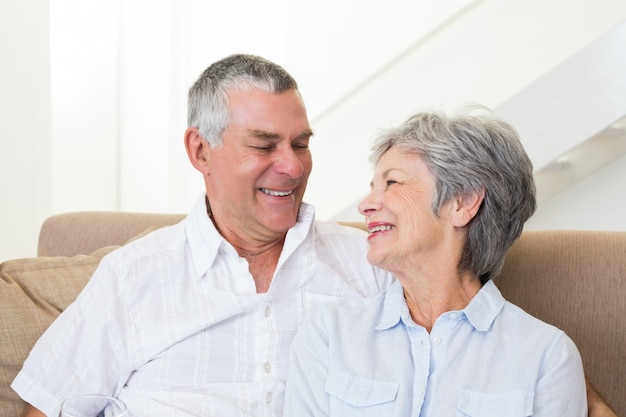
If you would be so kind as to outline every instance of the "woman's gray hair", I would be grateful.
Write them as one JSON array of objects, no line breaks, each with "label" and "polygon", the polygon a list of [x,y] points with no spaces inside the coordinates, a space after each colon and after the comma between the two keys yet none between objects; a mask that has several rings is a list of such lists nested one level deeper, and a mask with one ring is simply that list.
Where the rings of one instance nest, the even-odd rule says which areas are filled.
[{"label": "woman's gray hair", "polygon": [[188,95],[188,127],[198,128],[200,135],[209,142],[210,146],[218,146],[222,144],[222,133],[228,126],[230,119],[228,92],[255,89],[260,89],[267,92],[277,94],[292,89],[298,89],[295,79],[285,70],[280,66],[259,56],[240,54],[235,54],[216,62],[208,67],[200,76],[190,89]]},{"label": "woman's gray hair", "polygon": [[522,145],[515,129],[482,106],[468,106],[450,117],[440,112],[422,112],[411,117],[401,126],[383,131],[377,138],[369,160],[376,165],[383,154],[393,147],[419,155],[434,175],[436,183],[432,206],[433,212],[438,216],[443,205],[456,197],[466,196],[484,190],[484,200],[477,214],[468,226],[467,240],[459,265],[459,271],[475,273],[483,284],[500,272],[507,251],[522,232],[524,223],[536,210],[535,186],[532,171],[532,164]]}]

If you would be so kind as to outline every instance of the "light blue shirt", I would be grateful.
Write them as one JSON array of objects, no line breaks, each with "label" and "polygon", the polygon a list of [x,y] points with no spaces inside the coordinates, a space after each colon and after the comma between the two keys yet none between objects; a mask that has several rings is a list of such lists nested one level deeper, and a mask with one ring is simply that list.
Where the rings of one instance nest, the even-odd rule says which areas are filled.
[{"label": "light blue shirt", "polygon": [[418,416],[441,417],[472,416],[493,417],[575,417],[587,415],[586,389],[581,359],[575,344],[564,332],[535,318],[505,300],[493,282],[489,280],[463,311],[450,311],[440,316],[429,333],[411,319],[400,282],[395,282],[386,293],[357,303],[330,305],[307,319],[294,339],[286,391],[285,417]]}]

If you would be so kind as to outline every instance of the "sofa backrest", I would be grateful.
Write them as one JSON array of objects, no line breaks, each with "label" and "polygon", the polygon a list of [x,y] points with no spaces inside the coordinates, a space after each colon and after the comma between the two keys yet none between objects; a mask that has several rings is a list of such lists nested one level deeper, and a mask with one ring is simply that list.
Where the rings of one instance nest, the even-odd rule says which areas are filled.
[{"label": "sofa backrest", "polygon": [[[509,252],[502,271],[494,280],[506,298],[535,316],[564,330],[576,343],[580,350],[588,379],[604,396],[610,405],[621,415],[626,415],[626,232],[560,231],[525,231]],[[90,254],[96,249],[111,245],[121,245],[141,233],[180,221],[185,216],[181,214],[155,214],[108,212],[82,212],[63,214],[51,217],[42,225],[39,243],[39,256],[70,257],[79,254]],[[362,223],[345,223],[351,226],[363,228]],[[65,307],[58,305],[55,309],[60,310]],[[25,327],[31,323],[21,323]]]},{"label": "sofa backrest", "polygon": [[58,214],[47,218],[41,226],[38,244],[37,256],[73,256],[79,254],[89,254],[103,247],[114,245],[122,245],[136,236],[161,227],[177,223],[186,216],[182,214],[174,214],[119,212],[97,211],[93,212],[75,212]]},{"label": "sofa backrest", "polygon": [[501,273],[494,280],[505,297],[531,314],[562,329],[573,339],[580,351],[587,379],[595,386],[620,416],[626,416],[626,232],[582,231],[525,231],[508,253]]}]

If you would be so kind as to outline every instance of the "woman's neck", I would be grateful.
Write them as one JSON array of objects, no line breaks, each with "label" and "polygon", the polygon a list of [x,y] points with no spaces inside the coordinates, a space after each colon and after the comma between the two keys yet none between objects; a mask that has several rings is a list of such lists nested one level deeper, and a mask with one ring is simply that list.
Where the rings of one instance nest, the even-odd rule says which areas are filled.
[{"label": "woman's neck", "polygon": [[430,332],[436,320],[445,312],[464,309],[478,292],[482,286],[479,279],[470,273],[460,274],[456,271],[443,275],[421,275],[409,277],[398,277],[403,286],[404,294],[412,319]]}]

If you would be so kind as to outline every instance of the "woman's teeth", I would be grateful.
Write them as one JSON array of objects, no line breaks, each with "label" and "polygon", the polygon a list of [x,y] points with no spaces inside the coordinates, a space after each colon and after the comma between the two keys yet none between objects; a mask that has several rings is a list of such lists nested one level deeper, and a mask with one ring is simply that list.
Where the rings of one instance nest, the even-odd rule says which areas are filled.
[{"label": "woman's teeth", "polygon": [[388,231],[392,229],[394,227],[390,225],[380,225],[374,227],[369,230],[370,233],[373,233],[381,231]]}]

